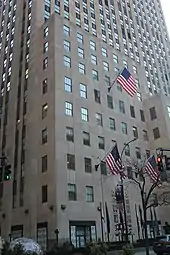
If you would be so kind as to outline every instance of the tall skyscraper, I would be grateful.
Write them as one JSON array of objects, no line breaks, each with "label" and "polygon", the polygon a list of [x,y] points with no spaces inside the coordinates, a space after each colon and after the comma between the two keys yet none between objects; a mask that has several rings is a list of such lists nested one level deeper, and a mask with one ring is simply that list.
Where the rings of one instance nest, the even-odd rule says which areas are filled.
[{"label": "tall skyscraper", "polygon": [[[75,246],[82,246],[89,241],[94,241],[102,237],[100,211],[101,202],[107,201],[111,225],[110,240],[117,240],[120,234],[118,229],[119,217],[114,198],[114,190],[120,178],[113,176],[107,177],[104,163],[100,171],[96,172],[94,165],[99,162],[99,158],[103,158],[116,142],[120,151],[127,142],[135,137],[139,138],[126,149],[123,156],[129,180],[134,173],[132,168],[128,164],[130,157],[139,159],[154,152],[157,147],[170,145],[170,127],[169,123],[170,111],[169,97],[170,93],[170,47],[161,7],[159,0],[58,0],[2,0],[0,8],[0,82],[1,89],[0,110],[0,145],[1,155],[5,154],[12,166],[12,180],[0,183],[0,199],[1,235],[6,238],[15,238],[23,235],[37,239],[44,249],[56,238],[55,229],[59,230],[59,239],[63,240],[70,239]],[[125,193],[128,225],[137,240],[137,225],[135,221],[135,205],[140,203],[134,187],[128,180],[125,184]],[[127,67],[134,77],[137,88],[136,94],[132,99],[116,81],[109,93],[108,88],[116,78],[123,67]],[[163,225],[167,216],[161,210],[158,214]],[[103,221],[104,231],[106,230],[105,221]]]}]

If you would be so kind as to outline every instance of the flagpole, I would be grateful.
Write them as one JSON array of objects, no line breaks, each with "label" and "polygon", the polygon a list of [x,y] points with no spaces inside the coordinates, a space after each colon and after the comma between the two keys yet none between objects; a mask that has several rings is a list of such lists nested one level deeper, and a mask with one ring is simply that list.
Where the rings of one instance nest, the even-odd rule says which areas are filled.
[{"label": "flagpole", "polygon": [[117,80],[118,77],[123,70],[125,68],[122,68],[118,73],[115,79],[110,85],[108,88],[108,92],[110,92],[110,91]]},{"label": "flagpole", "polygon": [[[101,168],[101,163],[100,166],[100,175],[101,189],[101,200],[102,198],[101,206],[102,204],[101,209],[103,213],[102,224],[104,222],[105,224],[105,213],[104,198],[104,190],[102,177]],[[103,225],[103,231],[105,234],[105,225]],[[104,234],[103,240],[104,242],[105,236]]]},{"label": "flagpole", "polygon": [[138,235],[138,239],[140,239],[140,231],[139,224],[139,220],[137,212],[137,207],[135,203],[135,211],[136,217],[137,227]]}]

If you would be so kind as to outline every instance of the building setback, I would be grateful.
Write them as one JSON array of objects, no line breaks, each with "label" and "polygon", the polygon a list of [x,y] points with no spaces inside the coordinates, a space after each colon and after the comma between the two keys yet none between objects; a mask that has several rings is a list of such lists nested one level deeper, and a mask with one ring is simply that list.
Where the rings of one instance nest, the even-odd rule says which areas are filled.
[{"label": "building setback", "polygon": [[[119,222],[119,214],[115,204],[114,191],[120,177],[106,176],[105,168],[96,172],[94,166],[99,162],[99,158],[103,158],[116,142],[120,152],[126,143],[135,137],[139,138],[126,148],[123,159],[129,180],[134,173],[127,163],[133,157],[140,159],[151,154],[159,147],[168,147],[170,138],[170,127],[169,123],[170,113],[170,54],[169,41],[161,7],[159,0],[116,0],[60,0],[3,0],[0,7],[0,84],[1,88],[0,109],[0,145],[1,155],[5,154],[12,167],[12,180],[0,184],[0,218],[1,234],[4,238],[24,236],[36,239],[45,250],[56,237],[55,230],[59,229],[59,240],[71,240],[75,246],[82,246],[89,241],[94,241],[102,237],[99,211],[102,200],[107,202],[111,225],[110,241],[119,240],[117,227]],[[125,192],[128,227],[136,240],[138,238],[135,211],[135,205],[139,206],[139,195],[135,186],[125,181]],[[137,88],[137,94],[132,98],[116,82],[109,93],[107,88],[115,79],[123,67],[127,67],[134,77]],[[157,209],[157,217],[160,222],[160,231],[168,217],[169,208],[166,206],[166,214],[162,208]],[[104,233],[106,229],[104,221]]]}]

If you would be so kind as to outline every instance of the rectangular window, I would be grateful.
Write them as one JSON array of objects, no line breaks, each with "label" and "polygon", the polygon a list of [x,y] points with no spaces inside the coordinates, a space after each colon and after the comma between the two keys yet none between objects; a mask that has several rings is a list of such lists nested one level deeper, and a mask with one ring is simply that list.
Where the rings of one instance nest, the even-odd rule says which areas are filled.
[{"label": "rectangular window", "polygon": [[90,40],[90,49],[94,51],[96,50],[96,43],[94,41]]},{"label": "rectangular window", "polygon": [[71,201],[76,201],[77,200],[76,189],[76,185],[74,184],[69,183],[68,186],[68,200]]},{"label": "rectangular window", "polygon": [[65,77],[64,83],[65,85],[65,91],[69,92],[70,94],[72,91],[72,79],[68,77]]},{"label": "rectangular window", "polygon": [[80,97],[83,98],[87,99],[87,86],[83,84],[80,83]]},{"label": "rectangular window", "polygon": [[153,120],[157,118],[156,111],[155,107],[153,107],[148,110],[150,110],[150,114],[151,120]]},{"label": "rectangular window", "polygon": [[79,73],[84,74],[86,73],[85,69],[85,65],[81,63],[78,64],[78,69]]},{"label": "rectangular window", "polygon": [[82,107],[81,110],[81,119],[84,121],[88,122],[89,121],[88,110],[88,109]]},{"label": "rectangular window", "polygon": [[97,57],[95,55],[91,55],[91,63],[95,65],[97,65]]},{"label": "rectangular window", "polygon": [[65,113],[66,115],[73,116],[73,104],[69,102],[65,102]]},{"label": "rectangular window", "polygon": [[85,172],[87,173],[91,173],[92,171],[92,163],[91,158],[84,157],[86,158],[84,158]]},{"label": "rectangular window", "polygon": [[94,194],[93,187],[91,186],[86,186],[86,202],[94,202]]},{"label": "rectangular window", "polygon": [[47,116],[48,108],[48,104],[47,103],[43,105],[42,108],[42,119],[43,119]]},{"label": "rectangular window", "polygon": [[77,39],[78,43],[83,44],[83,35],[77,32]]},{"label": "rectangular window", "polygon": [[128,68],[128,64],[126,60],[123,60],[123,66],[127,68]]},{"label": "rectangular window", "polygon": [[153,133],[154,139],[156,139],[160,138],[160,135],[159,128],[157,127],[153,129]]},{"label": "rectangular window", "polygon": [[64,65],[67,67],[71,68],[71,58],[67,56],[64,56]]},{"label": "rectangular window", "polygon": [[135,148],[136,152],[136,155],[137,159],[141,159],[141,149],[138,147]]},{"label": "rectangular window", "polygon": [[70,42],[66,40],[65,39],[63,43],[64,47],[64,50],[68,52],[70,52],[71,48],[70,46]]},{"label": "rectangular window", "polygon": [[46,155],[42,157],[42,173],[47,172],[48,166],[48,159],[47,155]]},{"label": "rectangular window", "polygon": [[74,170],[75,170],[75,155],[69,154],[67,154],[67,169]]},{"label": "rectangular window", "polygon": [[125,106],[123,101],[119,100],[119,109],[121,113],[125,114]]},{"label": "rectangular window", "polygon": [[95,102],[100,103],[101,103],[100,95],[100,91],[95,89],[94,90],[94,96]]},{"label": "rectangular window", "polygon": [[102,161],[100,164],[101,172],[102,175],[107,175],[107,170],[106,163]]},{"label": "rectangular window", "polygon": [[132,179],[133,177],[132,167],[128,166],[127,167],[127,175],[128,179]]},{"label": "rectangular window", "polygon": [[92,71],[92,75],[93,79],[98,81],[99,79],[98,75],[98,71],[97,71],[93,69]]},{"label": "rectangular window", "polygon": [[133,132],[133,136],[136,138],[138,138],[138,132],[137,127],[133,126],[132,128]]},{"label": "rectangular window", "polygon": [[167,106],[168,115],[170,118],[170,106]]},{"label": "rectangular window", "polygon": [[46,203],[48,200],[48,192],[47,185],[43,185],[45,186],[42,186],[42,203]]},{"label": "rectangular window", "polygon": [[107,57],[107,49],[102,47],[102,56]]},{"label": "rectangular window", "polygon": [[115,121],[115,119],[111,118],[109,118],[109,126],[111,130],[116,130]]},{"label": "rectangular window", "polygon": [[46,69],[48,66],[48,57],[44,59],[43,62],[43,69]]},{"label": "rectangular window", "polygon": [[66,140],[69,141],[74,142],[74,129],[71,127],[66,127]]},{"label": "rectangular window", "polygon": [[45,39],[48,35],[49,30],[48,27],[45,27],[44,30],[44,37]]},{"label": "rectangular window", "polygon": [[89,146],[90,146],[90,133],[83,131],[83,144]]},{"label": "rectangular window", "polygon": [[105,147],[105,142],[104,137],[98,136],[98,147],[99,149],[103,149],[104,151]]},{"label": "rectangular window", "polygon": [[107,62],[103,61],[103,67],[104,71],[107,71],[108,73],[109,69],[109,64]]},{"label": "rectangular window", "polygon": [[121,129],[123,134],[127,134],[127,124],[124,122],[122,122],[121,125]]},{"label": "rectangular window", "polygon": [[113,100],[112,96],[108,95],[107,96],[107,106],[111,109],[113,109]]},{"label": "rectangular window", "polygon": [[69,36],[70,36],[70,28],[68,26],[64,25],[63,27],[63,31],[64,35]]},{"label": "rectangular window", "polygon": [[144,111],[142,110],[140,110],[141,121],[144,122],[145,122],[145,120]]},{"label": "rectangular window", "polygon": [[48,86],[48,82],[47,78],[43,80],[42,85],[42,93],[45,94],[47,93]]},{"label": "rectangular window", "polygon": [[84,49],[83,49],[79,47],[78,48],[78,56],[83,59],[84,59]]},{"label": "rectangular window", "polygon": [[96,122],[98,126],[103,126],[102,114],[98,113],[94,114],[96,115]]},{"label": "rectangular window", "polygon": [[135,118],[135,111],[134,106],[130,105],[130,111],[131,117]]},{"label": "rectangular window", "polygon": [[47,42],[45,42],[44,45],[44,53],[46,53],[47,52],[49,47],[48,48],[49,43]]},{"label": "rectangular window", "polygon": [[124,147],[126,145],[125,150],[125,154],[126,156],[130,156],[130,146],[128,145],[124,144]]},{"label": "rectangular window", "polygon": [[114,54],[113,55],[113,62],[117,64],[118,64],[118,56]]},{"label": "rectangular window", "polygon": [[143,130],[143,137],[144,141],[148,141],[148,134],[146,130]]},{"label": "rectangular window", "polygon": [[136,74],[137,74],[137,67],[135,66],[133,66],[133,73]]},{"label": "rectangular window", "polygon": [[47,128],[46,128],[42,130],[42,144],[48,143],[47,142]]}]

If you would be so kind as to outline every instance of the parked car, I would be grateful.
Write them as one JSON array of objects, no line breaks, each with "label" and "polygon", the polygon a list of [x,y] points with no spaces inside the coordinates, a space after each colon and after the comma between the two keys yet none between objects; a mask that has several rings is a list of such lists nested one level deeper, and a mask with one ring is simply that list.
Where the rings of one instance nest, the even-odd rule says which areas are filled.
[{"label": "parked car", "polygon": [[158,255],[162,255],[166,253],[166,254],[170,254],[170,235],[167,235],[163,238],[162,238],[156,242],[154,243],[153,247],[153,251]]}]

